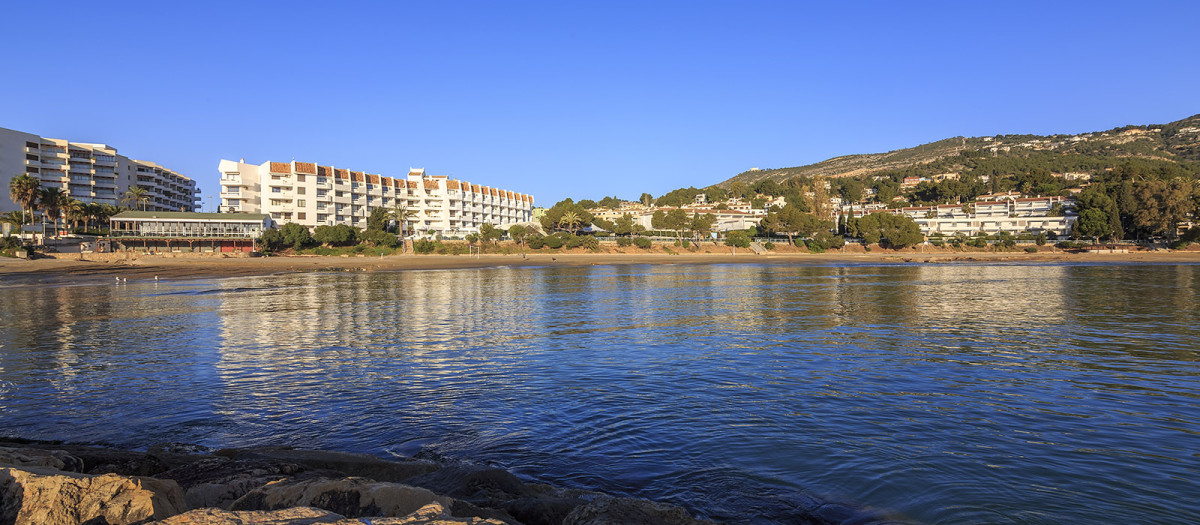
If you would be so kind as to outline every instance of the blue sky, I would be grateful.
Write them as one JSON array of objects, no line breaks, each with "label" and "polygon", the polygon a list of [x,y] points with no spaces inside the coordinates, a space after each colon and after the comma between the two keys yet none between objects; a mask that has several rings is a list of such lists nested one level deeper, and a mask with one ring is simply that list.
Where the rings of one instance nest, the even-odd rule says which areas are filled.
[{"label": "blue sky", "polygon": [[844,154],[888,151],[952,136],[1093,131],[1129,124],[1164,123],[1200,113],[1200,61],[1196,56],[1200,2],[513,2],[213,2],[13,3],[5,7],[0,56],[10,73],[0,85],[0,126],[75,141],[109,143],[128,156],[154,161],[194,178],[215,200],[218,160],[244,158],[249,162],[302,160],[388,175],[403,175],[409,167],[535,195],[540,206],[565,198],[626,197],[718,183],[748,168],[797,166]]}]

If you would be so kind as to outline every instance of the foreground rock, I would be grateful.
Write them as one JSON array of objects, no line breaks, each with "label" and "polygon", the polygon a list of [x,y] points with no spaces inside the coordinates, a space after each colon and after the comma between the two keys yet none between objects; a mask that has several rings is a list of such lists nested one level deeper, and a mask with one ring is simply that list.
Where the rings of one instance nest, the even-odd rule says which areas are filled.
[{"label": "foreground rock", "polygon": [[576,508],[564,519],[563,525],[615,525],[635,523],[640,524],[681,525],[716,525],[713,521],[695,519],[683,508],[667,504],[632,498],[617,498],[609,496],[599,496],[589,503]]},{"label": "foreground rock", "polygon": [[449,507],[453,504],[452,498],[437,495],[428,490],[400,484],[377,482],[361,478],[326,479],[320,478],[313,480],[272,482],[251,491],[232,504],[229,510],[275,510],[296,507],[313,507],[337,513],[347,517],[393,517],[406,516],[433,502]]},{"label": "foreground rock", "polygon": [[372,518],[367,521],[356,519],[349,519],[329,511],[311,508],[295,508],[273,511],[228,511],[217,509],[194,510],[187,513],[154,523],[160,525],[303,525],[321,524],[342,525],[361,525],[368,523],[375,525],[501,525],[500,521],[478,518],[462,518],[452,516],[445,506],[437,502],[432,502],[403,517],[390,517]]},{"label": "foreground rock", "polygon": [[136,524],[151,519],[166,518],[187,510],[180,487],[173,481],[139,477],[129,477],[112,474],[93,475],[62,471],[46,467],[0,467],[0,523],[19,525],[75,525],[87,522],[114,525]]},{"label": "foreground rock", "polygon": [[[446,460],[439,457],[386,459],[369,455],[272,447],[222,450],[207,454],[202,448],[175,443],[152,447],[144,452],[50,442],[0,438],[0,525],[57,524],[117,525],[149,523],[212,525],[250,524],[273,525],[301,525],[327,523],[387,525],[402,524],[583,525],[709,525],[713,522],[692,517],[685,508],[641,499],[612,497],[601,493],[528,483],[501,469]],[[746,522],[785,522],[827,525],[855,525],[895,523],[885,516],[807,496],[791,503],[788,516],[740,516]]]},{"label": "foreground rock", "polygon": [[62,450],[49,450],[30,448],[0,447],[0,464],[11,465],[19,467],[47,467],[59,470],[73,472],[82,472],[83,466],[82,460]]}]

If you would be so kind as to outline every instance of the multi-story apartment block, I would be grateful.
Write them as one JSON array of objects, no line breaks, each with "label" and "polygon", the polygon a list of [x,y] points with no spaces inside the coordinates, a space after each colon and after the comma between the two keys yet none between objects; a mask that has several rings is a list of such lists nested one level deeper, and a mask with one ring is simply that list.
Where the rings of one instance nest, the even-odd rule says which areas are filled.
[{"label": "multi-story apartment block", "polygon": [[221,211],[264,214],[281,223],[297,223],[310,227],[341,224],[364,228],[372,210],[382,207],[406,215],[406,231],[454,236],[477,232],[484,222],[499,226],[531,221],[534,200],[532,196],[473,184],[443,176],[426,175],[423,169],[411,169],[405,178],[378,175],[304,162],[265,162],[259,165],[221,160],[218,168],[221,174]]},{"label": "multi-story apartment block", "polygon": [[[81,143],[42,137],[33,134],[0,128],[0,180],[6,188],[13,177],[26,173],[40,180],[43,188],[58,187],[72,197],[86,203],[118,204],[129,189],[135,187],[144,188],[149,194],[149,200],[144,203],[146,211],[195,211],[200,191],[193,180],[154,163],[132,159],[119,154],[115,148],[103,144]],[[20,206],[12,202],[8,192],[4,191],[0,199],[0,206],[7,210],[16,210]]]}]

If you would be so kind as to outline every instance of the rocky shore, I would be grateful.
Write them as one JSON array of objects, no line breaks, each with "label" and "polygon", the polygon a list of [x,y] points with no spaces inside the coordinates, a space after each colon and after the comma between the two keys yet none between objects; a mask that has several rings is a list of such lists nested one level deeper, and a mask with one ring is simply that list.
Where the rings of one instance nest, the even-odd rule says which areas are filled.
[{"label": "rocky shore", "polygon": [[[715,523],[692,515],[681,507],[652,501],[524,482],[502,469],[431,458],[380,458],[371,455],[274,447],[210,450],[195,446],[170,443],[139,452],[97,446],[0,438],[0,525],[118,525],[141,524],[184,525],[308,525],[312,524],[427,525],[474,524],[503,525],[582,525],[627,524],[699,525]],[[882,518],[841,505],[814,500],[790,517],[750,517],[745,521],[825,524],[890,523]]]}]

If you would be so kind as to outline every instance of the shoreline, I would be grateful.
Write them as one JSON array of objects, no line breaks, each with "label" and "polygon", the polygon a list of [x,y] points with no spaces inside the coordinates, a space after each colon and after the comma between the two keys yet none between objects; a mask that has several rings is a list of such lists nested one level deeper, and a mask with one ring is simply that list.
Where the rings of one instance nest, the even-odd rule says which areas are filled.
[{"label": "shoreline", "polygon": [[[103,524],[234,525],[245,523],[323,523],[345,518],[400,525],[438,524],[505,525],[607,525],[615,522],[636,525],[717,525],[694,509],[638,497],[609,494],[598,488],[564,488],[520,478],[502,468],[430,454],[377,456],[373,454],[273,446],[214,449],[180,442],[151,445],[144,450],[85,443],[37,440],[0,435],[0,499],[14,504],[0,516],[15,519],[14,523],[65,523],[99,519]],[[736,522],[793,521],[824,524],[903,525],[891,513],[829,501],[806,493],[797,493],[786,515],[741,515],[733,517]],[[435,512],[437,520],[423,521]]]},{"label": "shoreline", "polygon": [[44,278],[102,278],[117,277],[136,280],[258,276],[276,274],[333,271],[381,271],[477,269],[508,267],[568,267],[633,264],[771,264],[818,265],[846,263],[874,264],[1019,263],[1059,263],[1200,264],[1200,251],[1137,251],[1126,253],[1014,252],[921,252],[913,250],[881,251],[870,252],[809,254],[805,253],[776,253],[761,255],[746,253],[689,253],[683,254],[643,253],[532,253],[523,258],[520,254],[450,255],[403,255],[351,257],[294,255],[262,257],[237,257],[142,255],[128,259],[123,257],[67,254],[33,260],[0,258],[0,280],[26,280]]}]

